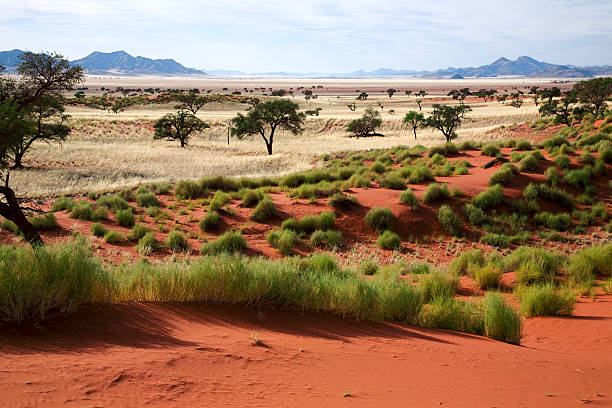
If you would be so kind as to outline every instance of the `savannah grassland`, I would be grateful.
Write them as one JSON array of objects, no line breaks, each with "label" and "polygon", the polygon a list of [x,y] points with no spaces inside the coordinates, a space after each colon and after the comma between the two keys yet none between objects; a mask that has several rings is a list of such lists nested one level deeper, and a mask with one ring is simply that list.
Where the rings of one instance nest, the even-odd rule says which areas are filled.
[{"label": "savannah grassland", "polygon": [[[469,80],[431,80],[397,79],[393,80],[279,79],[99,78],[90,76],[86,83],[88,95],[104,93],[99,88],[136,88],[211,89],[213,93],[228,93],[238,90],[247,95],[260,97],[270,89],[295,89],[295,98],[288,97],[299,104],[301,109],[321,108],[320,115],[306,119],[305,132],[296,136],[281,132],[275,139],[274,154],[268,157],[262,140],[258,137],[240,141],[234,138],[227,143],[227,121],[248,108],[247,104],[208,103],[196,115],[209,124],[210,128],[192,137],[188,148],[182,149],[177,143],[153,140],[153,123],[166,113],[175,111],[174,104],[134,106],[119,114],[83,107],[66,107],[73,131],[63,144],[35,143],[24,158],[25,169],[11,172],[11,183],[19,195],[27,197],[45,197],[66,194],[110,191],[152,182],[175,182],[180,179],[195,179],[206,175],[249,176],[275,176],[316,167],[315,158],[323,154],[391,147],[400,145],[413,146],[419,144],[429,147],[445,141],[440,132],[429,129],[419,131],[417,140],[401,121],[406,112],[418,109],[415,95],[406,96],[404,90],[427,90],[422,105],[424,114],[430,112],[432,103],[459,103],[446,96],[450,89],[469,87],[473,90],[494,88],[502,92],[534,86],[553,86],[548,80],[505,79]],[[499,133],[489,134],[492,129],[535,120],[538,115],[534,102],[528,98],[520,109],[498,102],[471,97],[468,101],[473,110],[459,131],[458,144],[465,140],[488,141],[501,137]],[[368,105],[380,109],[379,102],[382,106],[383,125],[381,131],[386,136],[361,139],[349,138],[345,128],[351,120],[361,116]],[[311,88],[318,98],[307,101],[297,87]],[[366,101],[356,101],[357,89],[370,95]],[[254,93],[245,93],[244,88],[252,89],[266,87],[266,92],[257,89]],[[398,89],[391,99],[385,91],[389,88]],[[355,102],[357,110],[353,113],[346,105]],[[572,84],[553,84],[562,87]]]}]

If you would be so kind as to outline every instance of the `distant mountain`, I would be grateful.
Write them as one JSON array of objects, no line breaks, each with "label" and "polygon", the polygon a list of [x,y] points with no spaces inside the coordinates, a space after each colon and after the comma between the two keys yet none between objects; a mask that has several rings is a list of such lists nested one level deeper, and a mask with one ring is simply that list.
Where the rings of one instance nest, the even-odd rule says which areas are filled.
[{"label": "distant mountain", "polygon": [[0,65],[4,66],[9,72],[16,72],[16,67],[19,63],[24,52],[24,51],[16,49],[8,51],[0,51]]},{"label": "distant mountain", "polygon": [[204,72],[193,68],[187,68],[172,59],[152,59],[139,56],[134,57],[124,51],[120,51],[105,53],[96,51],[81,59],[72,61],[72,64],[84,67],[88,74],[101,75],[124,75],[133,76],[146,75],[167,76],[204,75]]}]

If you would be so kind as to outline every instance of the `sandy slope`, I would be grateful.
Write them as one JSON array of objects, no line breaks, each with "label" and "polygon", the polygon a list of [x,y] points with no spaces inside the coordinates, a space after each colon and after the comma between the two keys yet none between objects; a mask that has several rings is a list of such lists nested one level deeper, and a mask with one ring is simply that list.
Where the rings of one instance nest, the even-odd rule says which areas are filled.
[{"label": "sandy slope", "polygon": [[[612,296],[592,300],[582,299],[573,318],[540,318],[527,320],[523,345],[518,347],[470,335],[387,324],[357,323],[323,315],[274,310],[260,312],[236,308],[221,308],[196,305],[125,304],[90,306],[69,317],[59,318],[26,333],[5,328],[0,338],[2,385],[0,406],[263,406],[348,406],[551,407],[580,406],[587,401],[599,407],[612,405]],[[254,348],[248,339],[256,335],[266,346]]]}]

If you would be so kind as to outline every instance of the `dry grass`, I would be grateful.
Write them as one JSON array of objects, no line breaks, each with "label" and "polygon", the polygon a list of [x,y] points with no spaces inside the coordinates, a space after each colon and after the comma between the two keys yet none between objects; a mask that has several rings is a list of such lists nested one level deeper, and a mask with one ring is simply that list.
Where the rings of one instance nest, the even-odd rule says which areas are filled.
[{"label": "dry grass", "polygon": [[[306,101],[297,95],[295,99],[304,108],[322,107],[321,115],[307,120],[304,134],[296,136],[280,132],[275,140],[274,155],[268,156],[261,138],[240,141],[233,139],[227,145],[227,125],[223,122],[246,109],[246,105],[210,104],[197,115],[211,124],[211,128],[193,137],[188,148],[182,149],[175,142],[153,141],[152,122],[173,109],[173,105],[134,107],[117,115],[104,111],[85,108],[69,108],[74,131],[62,145],[34,144],[24,159],[27,169],[11,172],[12,185],[21,196],[32,197],[53,196],[68,193],[108,191],[150,182],[172,182],[182,179],[217,174],[233,176],[273,176],[311,168],[315,156],[328,153],[421,144],[429,146],[441,143],[444,137],[432,130],[420,131],[416,141],[400,120],[408,110],[417,109],[413,97],[376,95],[371,100],[359,102],[357,112],[351,112],[345,105],[355,97],[339,94],[335,96],[325,95],[314,101]],[[470,119],[460,128],[457,143],[467,139],[486,140],[496,137],[485,132],[495,127],[532,120],[536,117],[536,107],[531,103],[519,109],[495,103],[474,103]],[[382,133],[387,137],[360,139],[348,138],[345,129],[350,120],[360,116],[366,106],[375,106],[378,100],[384,105]],[[424,103],[424,113],[431,110],[431,101]],[[388,109],[394,109],[396,113],[391,115]]]}]

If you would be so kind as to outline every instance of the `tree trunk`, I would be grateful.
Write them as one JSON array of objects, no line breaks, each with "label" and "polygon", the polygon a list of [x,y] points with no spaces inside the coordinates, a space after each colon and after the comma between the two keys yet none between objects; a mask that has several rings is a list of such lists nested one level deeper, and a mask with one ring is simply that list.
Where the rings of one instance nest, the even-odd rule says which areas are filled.
[{"label": "tree trunk", "polygon": [[24,156],[25,151],[17,151],[19,152],[14,152],[14,163],[12,167],[12,169],[23,169],[22,160],[23,154]]},{"label": "tree trunk", "polygon": [[415,141],[417,139],[416,128],[413,128],[414,135]]},{"label": "tree trunk", "polygon": [[43,242],[40,236],[36,230],[27,219],[23,213],[13,190],[6,186],[0,186],[0,194],[3,194],[6,199],[7,203],[0,203],[0,215],[13,222],[14,222],[23,234],[26,240],[33,245],[43,245]]},{"label": "tree trunk", "polygon": [[266,142],[267,151],[269,155],[272,155],[273,154],[272,149],[272,143],[270,142],[271,143]]}]

